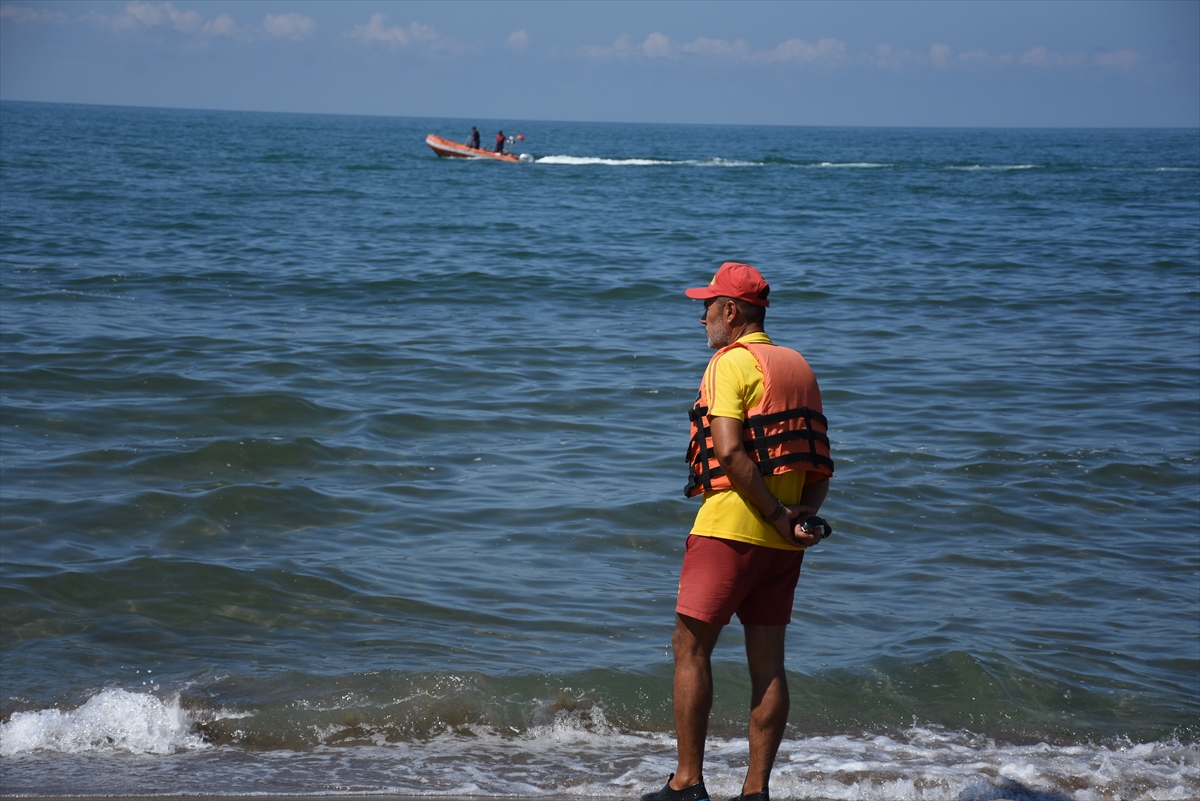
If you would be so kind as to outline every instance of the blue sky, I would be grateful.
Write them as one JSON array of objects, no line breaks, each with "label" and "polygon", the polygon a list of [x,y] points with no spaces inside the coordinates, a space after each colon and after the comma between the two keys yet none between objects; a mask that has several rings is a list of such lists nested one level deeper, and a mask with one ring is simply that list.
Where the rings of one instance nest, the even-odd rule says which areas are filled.
[{"label": "blue sky", "polygon": [[298,0],[129,2],[0,2],[0,99],[196,108],[497,119],[812,125],[1085,127],[1200,126],[1200,0],[1113,2],[723,2],[303,2]]}]

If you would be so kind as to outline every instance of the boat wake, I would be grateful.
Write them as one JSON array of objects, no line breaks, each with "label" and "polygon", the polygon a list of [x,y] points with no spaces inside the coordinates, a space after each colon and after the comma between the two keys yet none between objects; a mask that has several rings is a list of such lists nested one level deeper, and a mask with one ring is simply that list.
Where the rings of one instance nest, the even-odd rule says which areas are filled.
[{"label": "boat wake", "polygon": [[657,166],[736,167],[740,168],[751,167],[780,166],[818,168],[830,168],[871,169],[891,167],[893,164],[869,162],[795,162],[771,157],[754,161],[714,157],[709,159],[613,158],[572,156],[568,155],[552,155],[535,158],[535,163],[580,166],[592,165],[615,166]]},{"label": "boat wake", "polygon": [[564,155],[553,155],[536,158],[534,163],[543,164],[572,165],[640,166],[701,166],[724,167],[743,167],[764,166],[761,162],[742,161],[717,158],[705,160],[679,160],[639,158],[617,159],[594,157],[583,157]]}]

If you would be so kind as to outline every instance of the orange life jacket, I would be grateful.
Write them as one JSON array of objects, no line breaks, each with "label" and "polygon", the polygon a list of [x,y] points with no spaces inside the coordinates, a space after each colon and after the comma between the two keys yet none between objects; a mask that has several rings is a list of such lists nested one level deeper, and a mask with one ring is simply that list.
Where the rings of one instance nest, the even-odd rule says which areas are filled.
[{"label": "orange life jacket", "polygon": [[[724,353],[739,347],[749,350],[763,372],[763,395],[758,405],[748,410],[742,426],[745,450],[764,476],[802,470],[820,477],[812,480],[828,479],[834,471],[818,385],[810,367],[801,354],[788,348],[762,343],[737,342],[720,350],[713,356],[709,371]],[[691,438],[687,452],[690,474],[685,496],[691,497],[702,492],[732,489],[732,484],[717,460],[712,442],[706,382],[702,379],[698,398],[689,413],[691,424]]]}]

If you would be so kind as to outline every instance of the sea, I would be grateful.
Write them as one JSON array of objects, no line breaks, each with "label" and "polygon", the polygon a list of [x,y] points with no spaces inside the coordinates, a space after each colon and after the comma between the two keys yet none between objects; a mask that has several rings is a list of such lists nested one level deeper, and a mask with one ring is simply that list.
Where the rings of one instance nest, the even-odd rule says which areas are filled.
[{"label": "sea", "polygon": [[[770,788],[779,801],[1137,801],[1200,798],[1200,131],[781,127],[553,122],[256,113],[0,102],[0,795],[330,795],[631,799],[662,786],[674,765],[671,639],[679,566],[697,501],[685,499],[687,414],[709,355],[698,303],[683,296],[729,259],[757,265],[772,286],[766,331],[806,356],[821,384],[837,468],[823,512],[835,533],[807,553],[785,645],[792,710]],[[714,799],[737,795],[746,766],[749,688],[741,630],[735,619],[718,642],[705,778]],[[513,134],[533,164],[441,159],[423,143],[429,133],[464,141],[472,125]]]}]

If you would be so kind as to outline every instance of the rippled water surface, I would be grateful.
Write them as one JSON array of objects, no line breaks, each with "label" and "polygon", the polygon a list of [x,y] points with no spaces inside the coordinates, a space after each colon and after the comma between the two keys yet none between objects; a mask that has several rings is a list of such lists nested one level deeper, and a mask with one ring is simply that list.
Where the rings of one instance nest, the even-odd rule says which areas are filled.
[{"label": "rippled water surface", "polygon": [[[772,794],[817,799],[1188,798],[1200,795],[1200,141],[1197,131],[902,130],[478,123],[522,131],[533,165],[439,160],[422,142],[428,132],[461,138],[470,121],[228,113],[1,103],[0,108],[0,697],[0,789],[12,793],[375,792],[628,797],[658,786],[672,766],[669,640],[682,544],[696,506],[682,497],[688,408],[708,354],[696,304],[682,296],[729,258],[757,264],[773,286],[767,331],[805,354],[820,379],[838,467],[824,511],[837,533],[806,558],[787,647],[794,704]],[[745,760],[746,680],[736,625],[719,646],[708,787],[735,794]]]}]

